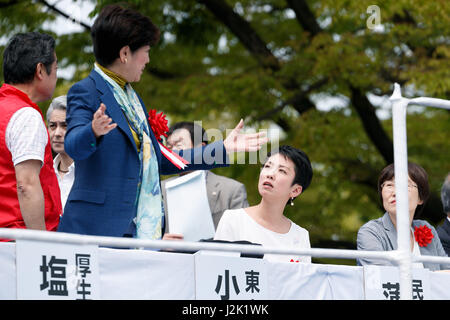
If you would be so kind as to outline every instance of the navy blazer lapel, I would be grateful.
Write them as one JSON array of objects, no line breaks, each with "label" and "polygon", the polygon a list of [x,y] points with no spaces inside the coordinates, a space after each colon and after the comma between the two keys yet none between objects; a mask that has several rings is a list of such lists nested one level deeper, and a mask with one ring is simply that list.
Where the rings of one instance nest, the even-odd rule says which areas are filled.
[{"label": "navy blazer lapel", "polygon": [[398,246],[397,239],[397,232],[395,227],[390,218],[389,214],[386,212],[384,216],[382,218],[382,222],[392,249],[393,250],[397,250]]},{"label": "navy blazer lapel", "polygon": [[[149,123],[148,124],[150,138],[152,142],[156,155],[158,163],[159,170],[161,173],[161,156],[162,156],[158,142],[153,132]],[[148,115],[144,107],[144,110],[146,117],[148,123]],[[143,106],[142,101],[139,96],[139,98],[141,101],[142,106]]]},{"label": "navy blazer lapel", "polygon": [[[117,102],[114,97],[113,93],[106,83],[106,82],[94,69],[90,75],[96,84],[97,89],[102,93],[101,100],[106,106],[106,112],[126,135],[134,147],[134,148],[137,153],[137,147],[128,122],[122,110]],[[157,158],[158,163],[160,169],[161,165],[161,152],[158,143],[149,123],[148,122],[148,113],[142,100],[139,95],[137,95],[141,104],[142,108],[144,112],[149,129],[150,138],[154,147]]]},{"label": "navy blazer lapel", "polygon": [[114,97],[114,94],[108,86],[106,82],[97,72],[93,70],[90,75],[94,81],[96,85],[97,90],[102,93],[101,100],[106,106],[106,112],[118,126],[126,135],[134,147],[137,153],[137,147],[132,134],[130,127],[126,118],[121,108]]},{"label": "navy blazer lapel", "polygon": [[158,141],[152,130],[152,129],[148,120],[149,116],[143,101],[142,101],[141,97],[137,94],[139,100],[143,109],[147,123],[149,130],[149,136],[152,142],[157,158],[159,171],[161,172],[161,158],[162,156],[161,151],[159,146]]}]

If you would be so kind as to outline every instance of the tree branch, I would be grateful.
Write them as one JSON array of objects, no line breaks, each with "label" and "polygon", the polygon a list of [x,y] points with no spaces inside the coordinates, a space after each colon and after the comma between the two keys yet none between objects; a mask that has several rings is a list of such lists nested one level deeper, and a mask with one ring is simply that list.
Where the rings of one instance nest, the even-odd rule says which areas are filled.
[{"label": "tree branch", "polygon": [[162,70],[157,68],[153,66],[146,67],[147,73],[154,76],[162,80],[170,80],[175,79],[183,77],[182,76],[178,74]]},{"label": "tree branch", "polygon": [[198,2],[206,6],[208,10],[212,13],[229,28],[229,29],[241,42],[260,63],[262,65],[274,71],[278,71],[280,68],[280,64],[277,59],[267,47],[265,43],[253,29],[248,22],[236,13],[233,10],[224,0],[198,0]]},{"label": "tree branch", "polygon": [[19,3],[21,1],[19,0],[11,0],[7,1],[2,1],[0,4],[0,8],[7,8],[7,7],[15,5]]},{"label": "tree branch", "polygon": [[38,0],[38,1],[49,9],[53,11],[71,21],[82,26],[85,30],[90,32],[91,28],[90,26],[74,18],[68,14],[55,7],[55,6],[48,3],[47,1],[43,0]]},{"label": "tree branch", "polygon": [[286,106],[290,105],[300,114],[301,114],[315,107],[314,103],[310,100],[307,96],[310,92],[318,88],[326,83],[328,79],[321,79],[315,83],[310,86],[307,90],[297,92],[294,96],[280,104],[279,106],[271,110],[260,116],[255,120],[259,121],[269,119],[279,112],[283,110]]},{"label": "tree branch", "polygon": [[322,31],[307,3],[303,0],[287,0],[289,7],[295,12],[297,20],[304,30],[308,31],[313,37]]},{"label": "tree branch", "polygon": [[278,116],[278,117],[274,119],[274,122],[283,129],[283,131],[287,132],[291,131],[291,126],[287,120],[280,116]]},{"label": "tree branch", "polygon": [[361,120],[367,135],[387,163],[391,163],[394,161],[393,150],[393,144],[383,128],[380,121],[375,113],[375,109],[366,96],[361,90],[350,85],[351,95],[351,101]]},{"label": "tree branch", "polygon": [[[361,90],[350,85],[352,104],[356,110],[361,120],[366,133],[371,141],[372,141],[387,163],[393,162],[393,146],[392,142],[389,138],[381,125],[380,121],[376,115],[375,109],[366,96]],[[287,0],[288,4],[296,12],[297,19],[304,29],[307,30],[314,36],[323,31],[317,23],[305,0]]]},{"label": "tree branch", "polygon": [[[267,47],[265,43],[245,19],[233,11],[231,7],[222,0],[197,0],[215,15],[218,20],[223,22],[235,36],[239,38],[241,42],[257,59],[260,63],[262,67],[271,69],[273,71],[279,71],[281,63],[278,60]],[[272,118],[287,105],[292,105],[300,114],[316,106],[307,96],[310,90],[304,91],[300,90],[291,98],[284,102],[279,106],[265,114],[255,120],[262,120]],[[283,84],[286,90],[290,90],[299,88],[298,82],[294,79],[290,79],[293,81]],[[278,117],[275,121],[284,129],[291,129],[286,121]],[[323,81],[319,81],[321,86]],[[294,81],[295,85],[290,84]],[[316,87],[314,84],[311,88]]]}]

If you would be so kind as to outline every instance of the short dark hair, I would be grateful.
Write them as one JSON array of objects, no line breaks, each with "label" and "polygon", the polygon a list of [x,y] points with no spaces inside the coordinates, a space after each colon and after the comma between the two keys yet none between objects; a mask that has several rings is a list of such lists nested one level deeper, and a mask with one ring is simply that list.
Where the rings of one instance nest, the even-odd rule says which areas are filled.
[{"label": "short dark hair", "polygon": [[107,67],[113,63],[119,56],[120,49],[128,45],[132,52],[146,45],[154,46],[159,41],[160,33],[159,29],[152,22],[149,18],[130,8],[126,8],[120,5],[114,4],[103,7],[91,28],[91,33],[95,58],[100,65]]},{"label": "short dark hair", "polygon": [[[175,130],[181,129],[185,129],[189,132],[191,139],[191,140],[193,147],[202,143],[208,144],[208,139],[207,134],[203,127],[191,121],[181,121],[183,122],[178,122],[171,126],[167,134],[168,138]],[[194,133],[201,132],[201,141],[199,141]]]},{"label": "short dark hair", "polygon": [[[430,190],[428,180],[428,175],[424,168],[417,164],[412,162],[408,162],[408,174],[411,179],[417,184],[419,197],[423,201],[422,205],[418,205],[415,212],[415,215],[419,214],[422,210],[430,195]],[[382,202],[382,186],[384,182],[393,179],[395,176],[395,171],[394,162],[384,168],[381,172],[378,179],[378,191],[381,202]]]},{"label": "short dark hair", "polygon": [[32,32],[16,34],[9,42],[3,53],[3,74],[5,83],[10,84],[20,84],[29,83],[33,81],[37,65],[41,62],[49,75],[52,71],[51,67],[55,60],[55,41],[53,37],[44,33]]},{"label": "short dark hair", "polygon": [[280,154],[294,163],[295,175],[292,185],[299,184],[302,188],[302,192],[306,190],[309,186],[312,180],[313,174],[312,166],[308,157],[305,152],[297,148],[287,145],[282,145],[275,152],[268,152],[267,159],[271,156],[279,153]]}]

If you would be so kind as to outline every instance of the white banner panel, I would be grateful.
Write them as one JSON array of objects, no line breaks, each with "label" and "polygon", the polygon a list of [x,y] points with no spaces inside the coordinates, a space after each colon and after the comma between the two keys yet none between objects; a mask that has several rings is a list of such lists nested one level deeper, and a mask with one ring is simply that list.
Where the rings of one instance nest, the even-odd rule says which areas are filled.
[{"label": "white banner panel", "polygon": [[194,258],[193,254],[171,253],[146,250],[124,249],[110,249],[102,248],[99,250],[100,264],[100,280],[102,288],[102,299],[121,300],[133,299],[138,300],[144,299],[149,300],[153,299],[164,300],[191,300],[195,299],[195,291]]},{"label": "white banner panel", "polygon": [[97,246],[93,245],[76,245],[23,240],[17,240],[16,245],[17,294],[17,299],[33,300],[54,299],[88,300],[100,298],[100,291],[98,269]]},{"label": "white banner panel", "polygon": [[331,298],[333,300],[364,300],[363,280],[364,278],[362,266],[327,265],[323,265],[327,268],[321,272],[326,272],[328,281],[330,286]]},{"label": "white banner panel", "polygon": [[[399,281],[397,268],[376,266],[366,267],[294,263],[269,262],[265,260],[216,255],[200,255],[160,252],[146,250],[98,248],[99,295],[90,297],[95,299],[123,300],[127,299],[182,300],[205,299],[263,299],[278,300],[321,299],[325,300],[362,299],[395,299],[400,293],[396,291]],[[413,294],[416,299],[450,300],[450,273],[431,272],[426,269],[413,269]],[[0,243],[0,300],[18,300],[17,288],[28,271],[16,271],[16,243]],[[40,285],[45,284],[44,275],[40,268],[44,270],[48,267],[47,274],[48,287],[40,299],[54,299],[48,294],[51,279],[62,280],[51,276],[51,266],[55,268],[53,276],[60,276],[62,271],[56,259],[67,259],[67,265],[74,263],[64,256],[60,256],[59,252],[51,252],[43,262],[42,253],[32,271],[37,274],[33,290],[40,290]],[[67,287],[74,272],[68,266],[66,269]],[[63,288],[53,283],[54,290]],[[77,245],[77,252],[84,247]],[[51,264],[51,256],[55,256]],[[195,265],[195,260],[201,260]],[[17,265],[23,265],[18,260]],[[241,264],[240,268],[234,267]]]},{"label": "white banner panel", "polygon": [[430,286],[432,295],[432,299],[437,300],[450,300],[450,272],[438,272],[434,271],[436,272],[431,272],[429,273],[430,281]]},{"label": "white banner panel", "polygon": [[[370,300],[400,300],[400,281],[399,270],[397,267],[389,266],[379,266],[367,265],[363,267],[364,273],[365,299]],[[420,268],[412,268],[412,288],[413,300],[425,300],[432,299],[432,296],[430,286],[430,272],[428,269]]]},{"label": "white banner panel", "polygon": [[300,263],[269,262],[268,268],[270,291],[270,295],[269,299],[280,300],[360,300],[364,299],[364,294],[362,284],[363,274],[362,267],[327,265]]},{"label": "white banner panel", "polygon": [[267,262],[262,259],[235,257],[204,253],[195,253],[195,271],[196,299],[201,300],[258,300],[262,299],[265,300],[269,299],[268,285]]},{"label": "white banner panel", "polygon": [[17,299],[16,288],[16,278],[15,243],[11,242],[6,242],[4,243],[0,243],[0,300],[13,300]]}]

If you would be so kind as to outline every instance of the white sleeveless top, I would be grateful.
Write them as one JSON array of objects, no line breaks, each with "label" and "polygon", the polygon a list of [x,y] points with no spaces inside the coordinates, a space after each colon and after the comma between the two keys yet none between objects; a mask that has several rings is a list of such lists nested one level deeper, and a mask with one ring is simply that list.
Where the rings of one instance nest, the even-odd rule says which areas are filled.
[{"label": "white sleeveless top", "polygon": [[[290,230],[286,233],[278,233],[270,230],[262,226],[246,213],[244,209],[236,209],[232,210],[226,210],[221,218],[216,231],[214,239],[218,240],[235,241],[244,240],[260,244],[266,247],[294,248],[298,249],[303,248],[310,248],[309,232],[305,229],[301,227],[289,220],[291,224]],[[263,258],[270,261],[285,262],[298,262],[311,263],[311,256],[284,255],[274,254],[265,254]]]}]

